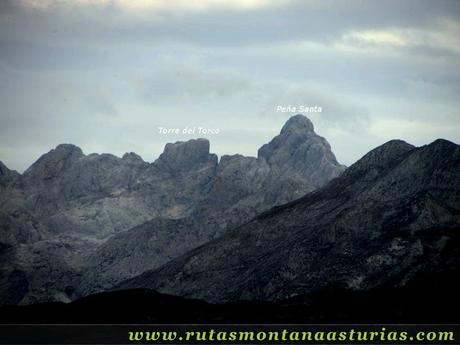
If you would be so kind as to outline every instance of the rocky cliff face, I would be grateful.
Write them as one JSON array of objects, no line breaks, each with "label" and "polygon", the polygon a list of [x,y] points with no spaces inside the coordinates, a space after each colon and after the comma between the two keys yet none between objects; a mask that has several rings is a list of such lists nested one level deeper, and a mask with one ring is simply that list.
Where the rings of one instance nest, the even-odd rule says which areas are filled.
[{"label": "rocky cliff face", "polygon": [[2,265],[0,280],[0,302],[5,303],[31,303],[39,301],[58,300],[66,301],[87,293],[105,289],[125,279],[155,268],[249,220],[257,214],[271,207],[297,198],[317,188],[343,172],[344,167],[338,164],[326,141],[315,133],[311,121],[299,115],[289,120],[275,139],[259,150],[259,157],[225,156],[218,162],[217,156],[209,152],[209,141],[202,139],[167,144],[164,151],[156,161],[149,164],[133,153],[127,153],[121,158],[108,154],[84,154],[80,148],[69,144],[60,145],[43,156],[21,175],[0,164],[0,261]]},{"label": "rocky cliff face", "polygon": [[[460,252],[456,249],[460,227],[460,146],[445,140],[437,140],[429,145],[418,148],[395,139],[370,152],[327,185],[299,199],[268,211],[247,223],[153,271],[146,272],[119,285],[118,289],[144,287],[171,294],[204,299],[214,302],[232,301],[241,299],[278,300],[309,292],[338,288],[365,290],[377,287],[406,285],[416,275],[422,272],[440,272],[458,269],[460,262]],[[267,162],[282,161],[282,157],[276,158],[277,139],[259,152]]]}]

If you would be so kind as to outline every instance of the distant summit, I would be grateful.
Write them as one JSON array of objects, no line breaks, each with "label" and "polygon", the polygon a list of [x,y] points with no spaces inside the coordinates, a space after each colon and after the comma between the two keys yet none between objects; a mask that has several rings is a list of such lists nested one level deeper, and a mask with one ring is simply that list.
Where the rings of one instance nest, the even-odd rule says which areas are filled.
[{"label": "distant summit", "polygon": [[198,139],[192,139],[185,142],[180,141],[175,143],[170,143],[166,144],[164,151],[160,156],[157,162],[165,165],[173,171],[186,171],[198,165],[209,163],[217,166],[217,155],[209,153],[210,147],[209,140],[200,138]]},{"label": "distant summit", "polygon": [[345,170],[345,166],[339,164],[336,159],[327,140],[315,133],[313,124],[308,118],[299,114],[290,118],[283,127],[279,135],[272,139],[269,143],[262,146],[258,151],[258,157],[267,161],[269,165],[279,167],[283,173],[296,175],[299,174],[308,178],[312,186],[316,188],[339,175]]},{"label": "distant summit", "polygon": [[292,116],[285,124],[282,128],[280,133],[281,135],[291,131],[294,132],[301,132],[305,133],[312,132],[314,131],[314,127],[312,122],[305,116],[301,114],[297,114],[297,115]]},{"label": "distant summit", "polygon": [[365,155],[355,163],[347,170],[347,174],[360,170],[364,170],[373,168],[375,169],[388,167],[392,162],[396,161],[415,148],[416,147],[401,140],[391,140],[380,146],[372,150]]}]

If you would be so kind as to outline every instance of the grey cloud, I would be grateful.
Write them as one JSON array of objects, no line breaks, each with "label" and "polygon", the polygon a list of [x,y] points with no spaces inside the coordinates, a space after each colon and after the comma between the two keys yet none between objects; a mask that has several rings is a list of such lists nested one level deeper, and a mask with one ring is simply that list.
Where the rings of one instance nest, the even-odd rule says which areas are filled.
[{"label": "grey cloud", "polygon": [[161,66],[161,70],[153,68],[148,75],[143,75],[139,83],[140,88],[150,100],[166,101],[170,102],[177,99],[190,97],[204,99],[211,99],[216,97],[225,98],[235,96],[254,88],[253,82],[237,71],[226,71],[214,69],[206,69],[198,63],[183,62],[177,59],[175,61],[165,60],[156,62],[155,66]]},{"label": "grey cloud", "polygon": [[282,7],[268,8],[246,12],[218,9],[201,12],[184,12],[179,9],[166,11],[143,11],[142,15],[122,10],[112,5],[72,7],[72,12],[63,5],[52,7],[47,11],[22,10],[21,15],[8,23],[11,30],[3,31],[10,36],[24,35],[27,31],[32,39],[39,39],[42,34],[62,40],[76,38],[84,39],[88,43],[98,39],[111,41],[126,40],[145,42],[169,41],[173,40],[213,45],[272,44],[277,42],[302,40],[333,41],[339,34],[352,29],[373,29],[395,27],[435,27],[437,18],[451,18],[458,20],[460,5],[457,1],[418,1],[414,0],[402,1],[390,0],[383,3],[375,0],[367,1],[352,0],[346,1],[322,1],[293,1]]}]

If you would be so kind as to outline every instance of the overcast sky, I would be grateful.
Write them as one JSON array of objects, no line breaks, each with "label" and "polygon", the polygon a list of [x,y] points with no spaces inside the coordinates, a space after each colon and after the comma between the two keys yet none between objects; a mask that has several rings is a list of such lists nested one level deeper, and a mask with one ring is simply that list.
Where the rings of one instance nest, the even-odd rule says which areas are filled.
[{"label": "overcast sky", "polygon": [[[81,147],[86,154],[108,152],[119,156],[132,150],[151,162],[163,151],[164,143],[206,136],[211,142],[211,151],[220,155],[238,153],[255,156],[258,148],[277,134],[285,121],[295,113],[276,112],[277,106],[320,106],[323,112],[309,114],[319,134],[327,138],[340,162],[349,165],[371,149],[393,138],[399,138],[416,145],[423,145],[441,137],[460,143],[460,1],[414,1],[236,0],[0,0],[0,159],[10,168],[23,171],[41,155],[61,143],[72,143]],[[221,133],[206,135],[166,135],[158,133],[158,126],[175,128],[194,127],[218,128]]]}]

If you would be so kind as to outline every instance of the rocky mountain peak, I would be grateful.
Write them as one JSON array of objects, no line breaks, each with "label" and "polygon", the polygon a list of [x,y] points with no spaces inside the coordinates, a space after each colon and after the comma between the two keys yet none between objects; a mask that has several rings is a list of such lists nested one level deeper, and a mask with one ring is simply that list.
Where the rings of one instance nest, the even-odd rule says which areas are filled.
[{"label": "rocky mountain peak", "polygon": [[57,148],[51,150],[47,153],[41,156],[32,166],[37,163],[50,162],[54,162],[62,160],[71,159],[77,159],[83,157],[84,155],[83,151],[78,146],[71,144],[61,144],[55,147]]},{"label": "rocky mountain peak", "polygon": [[[309,119],[302,115],[298,114],[290,118],[283,127],[279,135],[272,139],[269,143],[262,146],[258,151],[258,157],[265,159],[270,163],[274,163],[279,162],[280,159],[284,160],[293,158],[293,154],[297,152],[304,144],[316,142],[324,146],[330,152],[330,147],[326,140],[315,133],[313,125]],[[299,156],[295,158],[304,159]]]},{"label": "rocky mountain peak", "polygon": [[292,132],[300,132],[304,134],[311,132],[314,132],[314,128],[313,124],[308,118],[303,115],[299,114],[292,116],[285,124],[281,130],[280,134],[282,135],[284,134],[288,134]]},{"label": "rocky mountain peak", "polygon": [[64,144],[60,144],[53,150],[56,152],[63,154],[73,155],[82,156],[84,155],[83,152],[80,147],[77,146],[72,144],[62,143]]},{"label": "rocky mountain peak", "polygon": [[299,114],[290,118],[283,127],[279,135],[266,144],[261,147],[258,152],[258,158],[266,160],[268,164],[288,173],[289,174],[298,174],[307,178],[314,187],[321,186],[326,182],[342,173],[345,167],[339,164],[336,159],[327,140],[315,133],[313,125],[307,117]]},{"label": "rocky mountain peak", "polygon": [[458,163],[460,160],[460,147],[454,143],[444,139],[437,139],[431,143],[420,148],[411,157],[410,165],[420,170],[426,169],[430,170],[442,168],[443,169],[450,169],[454,166],[452,162]]},{"label": "rocky mountain peak", "polygon": [[185,171],[199,165],[205,164],[209,162],[217,163],[217,156],[209,153],[210,145],[209,141],[207,139],[200,138],[196,139],[192,139],[185,142],[179,141],[175,143],[170,143],[166,144],[165,149],[158,159],[158,163],[166,166],[173,171]]},{"label": "rocky mountain peak", "polygon": [[145,163],[143,159],[137,154],[133,152],[126,152],[122,157],[123,160],[129,163],[134,164],[141,164]]},{"label": "rocky mountain peak", "polygon": [[27,177],[32,177],[42,179],[48,179],[57,176],[59,172],[69,167],[79,159],[85,156],[80,148],[72,144],[60,144],[54,149],[43,155],[25,171],[24,175]]},{"label": "rocky mountain peak", "polygon": [[372,150],[365,155],[348,169],[346,173],[350,174],[359,170],[368,170],[374,168],[378,169],[379,168],[387,167],[391,162],[396,160],[416,147],[402,140],[391,140]]},{"label": "rocky mountain peak", "polygon": [[458,149],[458,145],[448,140],[444,139],[438,139],[426,146],[426,147],[432,150],[445,150]]}]

